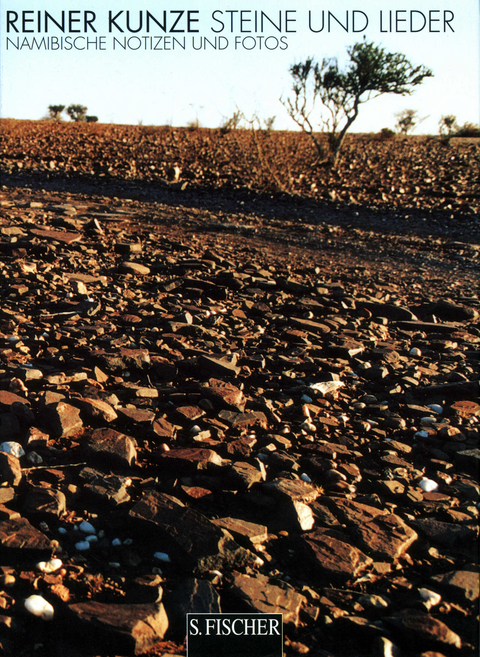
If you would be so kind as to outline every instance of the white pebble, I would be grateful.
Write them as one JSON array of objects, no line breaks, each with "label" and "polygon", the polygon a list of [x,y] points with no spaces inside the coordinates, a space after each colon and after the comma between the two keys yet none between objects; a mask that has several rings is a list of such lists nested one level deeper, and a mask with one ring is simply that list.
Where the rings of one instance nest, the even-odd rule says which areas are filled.
[{"label": "white pebble", "polygon": [[98,542],[98,538],[97,536],[92,534],[93,535],[88,535],[85,540],[90,544],[93,543]]},{"label": "white pebble", "polygon": [[7,441],[0,444],[0,452],[8,454],[18,458],[25,455],[25,451],[24,451],[22,446],[17,442],[11,441]]},{"label": "white pebble", "polygon": [[156,552],[153,557],[160,561],[166,563],[171,563],[171,560],[168,554],[163,552]]},{"label": "white pebble", "polygon": [[202,432],[201,428],[197,425],[195,425],[191,427],[190,432],[192,435],[196,435]]},{"label": "white pebble", "polygon": [[128,538],[124,540],[123,544],[127,546],[129,546],[133,545],[133,539],[129,538]]},{"label": "white pebble", "polygon": [[59,533],[63,535],[67,534],[68,533],[67,529],[63,528],[65,527],[60,527],[58,530]]},{"label": "white pebble", "polygon": [[421,357],[422,355],[422,353],[420,349],[416,347],[415,347],[410,350],[409,355],[413,357]]},{"label": "white pebble", "polygon": [[300,475],[300,479],[304,481],[304,482],[311,483],[312,480],[311,479],[307,474],[304,473]]},{"label": "white pebble", "polygon": [[435,404],[431,404],[427,406],[435,413],[440,414],[444,413],[443,412],[443,408],[441,405]]},{"label": "white pebble", "polygon": [[96,530],[91,523],[90,523],[86,521],[82,521],[79,526],[80,531],[85,534],[96,534]]},{"label": "white pebble", "polygon": [[301,396],[301,401],[305,403],[312,403],[313,401],[313,399],[307,395],[305,394]]},{"label": "white pebble", "polygon": [[36,568],[42,572],[47,573],[52,573],[58,570],[62,567],[63,563],[60,559],[56,558],[52,558],[50,561],[46,562],[44,561],[37,563]]},{"label": "white pebble", "polygon": [[119,547],[123,544],[122,543],[121,539],[115,538],[117,539],[113,539],[111,544],[113,548],[114,547]]},{"label": "white pebble", "polygon": [[421,597],[425,602],[429,609],[434,606],[439,604],[441,601],[441,596],[437,593],[432,591],[425,588],[420,588],[419,591]]},{"label": "white pebble", "polygon": [[75,548],[79,551],[86,551],[90,549],[90,543],[87,541],[80,541],[75,544]]},{"label": "white pebble", "polygon": [[430,416],[426,416],[421,418],[421,422],[424,424],[435,424],[436,422],[436,418]]},{"label": "white pebble", "polygon": [[27,611],[33,615],[43,619],[44,620],[52,620],[54,615],[54,610],[51,604],[46,601],[42,596],[36,595],[32,595],[25,600],[24,605]]},{"label": "white pebble", "polygon": [[117,569],[121,567],[121,564],[118,562],[110,562],[108,563],[109,567]]},{"label": "white pebble", "polygon": [[434,481],[427,478],[423,478],[419,483],[419,487],[425,492],[431,492],[435,491],[438,487],[438,484]]}]

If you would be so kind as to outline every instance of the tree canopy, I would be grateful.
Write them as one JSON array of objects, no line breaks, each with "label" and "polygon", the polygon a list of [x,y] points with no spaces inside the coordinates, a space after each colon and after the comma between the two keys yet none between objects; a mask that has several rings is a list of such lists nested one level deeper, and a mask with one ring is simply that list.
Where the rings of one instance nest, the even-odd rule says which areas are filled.
[{"label": "tree canopy", "polygon": [[[284,103],[291,118],[306,132],[312,137],[320,158],[335,167],[347,131],[359,115],[360,105],[374,98],[387,93],[410,95],[416,86],[420,85],[425,78],[434,76],[432,71],[423,65],[415,66],[403,54],[387,52],[384,48],[364,40],[347,48],[349,62],[345,69],[341,71],[337,58],[325,58],[319,63],[312,57],[300,63],[293,64],[290,69],[293,80],[293,94]],[[316,136],[314,128],[315,124],[320,126],[328,135],[328,152]],[[315,123],[313,117],[318,100],[323,106]]]}]

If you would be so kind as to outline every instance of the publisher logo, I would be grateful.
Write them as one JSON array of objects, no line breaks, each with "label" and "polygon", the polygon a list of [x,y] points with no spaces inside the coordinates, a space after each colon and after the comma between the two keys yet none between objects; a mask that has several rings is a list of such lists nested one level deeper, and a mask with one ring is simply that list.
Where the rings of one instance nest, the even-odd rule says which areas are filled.
[{"label": "publisher logo", "polygon": [[283,633],[282,614],[198,614],[192,613],[187,615],[187,657],[252,657],[282,657],[283,651]]}]

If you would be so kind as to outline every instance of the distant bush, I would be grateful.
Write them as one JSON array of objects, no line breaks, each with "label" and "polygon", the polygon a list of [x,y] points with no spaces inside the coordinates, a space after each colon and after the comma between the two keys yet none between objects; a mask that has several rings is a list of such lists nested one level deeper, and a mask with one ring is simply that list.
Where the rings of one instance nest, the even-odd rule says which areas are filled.
[{"label": "distant bush", "polygon": [[188,122],[186,126],[188,130],[193,131],[200,129],[202,127],[200,121],[198,117]]},{"label": "distant bush", "polygon": [[75,122],[82,122],[86,121],[86,117],[87,107],[79,104],[72,104],[67,107],[66,111],[71,120]]},{"label": "distant bush", "polygon": [[91,123],[98,122],[98,117],[93,115],[87,115],[85,118],[85,119],[87,123]]},{"label": "distant bush", "polygon": [[227,134],[233,130],[238,128],[243,118],[242,112],[237,109],[231,117],[225,117],[224,121],[220,127],[221,134]]},{"label": "distant bush", "polygon": [[65,109],[65,105],[64,105],[58,104],[60,105],[49,105],[48,108],[48,118],[52,120],[59,121],[61,121],[61,116],[63,112]]},{"label": "distant bush", "polygon": [[395,135],[395,131],[389,128],[382,128],[376,135],[379,141],[386,141],[394,139]]},{"label": "distant bush", "polygon": [[476,124],[470,122],[466,122],[460,127],[455,131],[455,136],[460,137],[480,138],[480,127]]}]

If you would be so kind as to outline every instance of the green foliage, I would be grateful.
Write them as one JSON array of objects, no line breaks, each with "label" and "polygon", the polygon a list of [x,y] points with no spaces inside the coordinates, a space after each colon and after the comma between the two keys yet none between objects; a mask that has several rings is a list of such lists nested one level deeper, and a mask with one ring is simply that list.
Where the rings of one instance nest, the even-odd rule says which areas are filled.
[{"label": "green foliage", "polygon": [[85,119],[87,123],[99,122],[98,121],[98,117],[94,115],[86,115]]},{"label": "green foliage", "polygon": [[[365,40],[347,48],[349,62],[345,70],[341,70],[335,58],[324,58],[320,63],[311,58],[291,66],[290,71],[293,78],[293,97],[289,97],[284,103],[291,118],[306,132],[310,135],[316,147],[319,158],[331,166],[335,167],[346,133],[358,116],[361,104],[386,93],[409,95],[425,78],[433,76],[432,71],[424,66],[414,66],[402,53],[390,53],[383,48]],[[318,140],[314,132],[314,124],[312,116],[316,108],[316,101],[321,101],[322,107],[317,123],[328,135],[328,147]]]},{"label": "green foliage", "polygon": [[48,116],[51,120],[60,121],[61,121],[61,115],[65,109],[65,105],[58,104],[60,105],[49,105],[48,108]]},{"label": "green foliage", "polygon": [[72,104],[67,107],[66,111],[71,120],[75,122],[82,122],[86,121],[86,117],[87,107],[79,104]]}]

